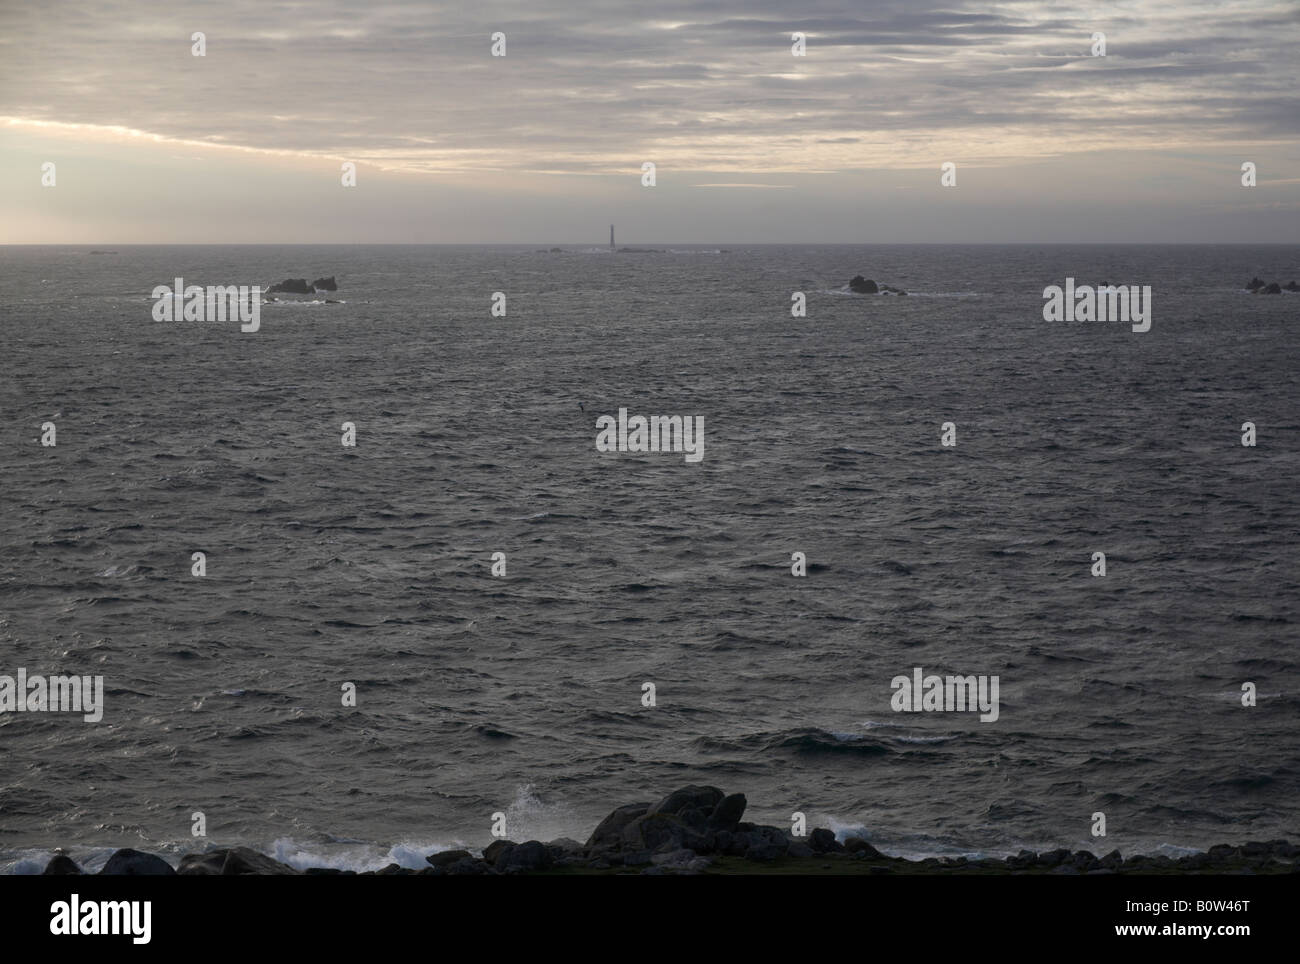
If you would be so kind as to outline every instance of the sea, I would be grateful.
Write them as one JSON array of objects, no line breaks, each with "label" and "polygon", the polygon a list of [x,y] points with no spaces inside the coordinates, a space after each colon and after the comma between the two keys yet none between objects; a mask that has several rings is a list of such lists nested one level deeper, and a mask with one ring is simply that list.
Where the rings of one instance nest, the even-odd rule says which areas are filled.
[{"label": "sea", "polygon": [[[1300,294],[1252,295],[1246,283],[1300,279],[1300,246],[644,244],[642,252],[552,243],[511,245],[0,246],[0,674],[103,676],[102,720],[70,712],[0,712],[0,873],[38,873],[57,846],[93,871],[119,846],[165,855],[243,844],[300,867],[422,867],[427,853],[491,843],[494,824],[511,839],[585,838],[608,811],[697,783],[747,795],[751,822],[829,828],[900,856],[1013,854],[1024,848],[1183,854],[1245,840],[1300,839],[1300,405]],[[338,291],[266,301],[255,333],[233,321],[155,320],[156,286],[259,285],[334,275]],[[704,457],[598,450],[598,420],[620,413],[702,418]],[[1068,282],[1150,287],[1150,330],[1121,321],[1045,321],[1045,289]],[[997,677],[999,713],[895,708],[896,679],[922,674]],[[909,293],[862,295],[848,289],[855,274]]]}]

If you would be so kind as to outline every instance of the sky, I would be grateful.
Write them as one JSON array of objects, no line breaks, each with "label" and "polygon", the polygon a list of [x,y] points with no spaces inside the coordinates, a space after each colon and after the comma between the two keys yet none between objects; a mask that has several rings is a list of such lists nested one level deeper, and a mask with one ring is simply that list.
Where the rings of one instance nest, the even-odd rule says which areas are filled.
[{"label": "sky", "polygon": [[[165,2],[0,0],[0,243],[603,243],[616,222],[621,243],[1300,243],[1300,4],[1293,0],[970,3],[959,0],[634,0],[427,2]],[[1256,186],[1241,185],[1244,162],[1255,164]],[[955,185],[940,183],[943,164],[955,164]],[[804,56],[791,52],[796,31],[806,36]],[[505,56],[491,55],[497,32],[505,35]],[[342,183],[346,163],[355,164],[355,187]],[[642,183],[646,162],[655,164],[655,185]],[[194,32],[203,32],[204,56],[194,56]],[[1093,56],[1097,32],[1105,35],[1105,56]]]}]

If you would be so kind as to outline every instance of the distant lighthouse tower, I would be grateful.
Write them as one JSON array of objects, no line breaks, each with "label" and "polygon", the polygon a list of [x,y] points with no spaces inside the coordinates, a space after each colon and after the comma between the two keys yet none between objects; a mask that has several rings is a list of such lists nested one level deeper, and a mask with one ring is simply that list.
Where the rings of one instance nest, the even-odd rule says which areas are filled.
[{"label": "distant lighthouse tower", "polygon": [[615,243],[614,226],[612,223],[610,226],[610,240],[609,245],[612,251],[615,247]]}]

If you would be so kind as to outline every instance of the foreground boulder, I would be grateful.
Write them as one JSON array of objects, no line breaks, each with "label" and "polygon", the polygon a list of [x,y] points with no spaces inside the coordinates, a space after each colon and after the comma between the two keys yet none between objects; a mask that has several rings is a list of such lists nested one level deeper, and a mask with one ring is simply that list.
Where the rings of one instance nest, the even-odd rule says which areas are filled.
[{"label": "foreground boulder", "polygon": [[691,785],[675,791],[663,799],[649,810],[648,815],[659,814],[669,814],[678,816],[694,825],[703,826],[716,807],[721,803],[725,796],[721,790],[711,786],[699,786]]},{"label": "foreground boulder", "polygon": [[747,798],[742,794],[731,794],[719,801],[709,818],[708,825],[710,830],[731,832],[735,831],[742,817],[747,805]]},{"label": "foreground boulder", "polygon": [[742,823],[738,826],[737,833],[731,836],[730,851],[755,861],[771,861],[788,855],[794,841],[782,828]]},{"label": "foreground boulder", "polygon": [[703,852],[709,849],[709,839],[703,827],[690,825],[677,815],[668,813],[649,813],[632,821],[624,830],[620,849],[625,853],[650,853],[684,849]]},{"label": "foreground boulder", "polygon": [[314,294],[316,289],[304,279],[300,278],[298,279],[287,279],[273,285],[267,289],[267,293]]},{"label": "foreground boulder", "polygon": [[716,847],[715,832],[734,829],[744,811],[745,800],[742,795],[727,796],[716,787],[691,785],[673,792],[624,825],[619,848],[625,853],[666,852],[687,849],[697,853],[711,853]]},{"label": "foreground boulder", "polygon": [[176,871],[161,857],[126,848],[115,852],[100,871],[100,875],[121,876],[160,876],[175,875]]},{"label": "foreground boulder", "polygon": [[586,844],[588,851],[617,850],[621,849],[623,829],[634,820],[646,814],[651,807],[650,803],[636,803],[622,806],[611,813],[596,827]]},{"label": "foreground boulder", "polygon": [[180,862],[178,873],[184,875],[297,875],[300,871],[246,847],[237,847],[228,849],[220,849],[201,854],[186,855]]},{"label": "foreground boulder", "polygon": [[[663,866],[662,855],[687,852],[700,856],[732,856],[767,862],[788,856],[811,856],[815,851],[804,843],[793,840],[783,828],[741,822],[748,802],[743,794],[727,795],[714,786],[689,785],[671,793],[655,804],[634,804],[617,809],[602,821],[586,844],[587,864],[597,868],[612,866]],[[817,844],[826,853],[843,852],[830,830],[816,831]],[[705,867],[679,857],[668,864],[695,872]]]},{"label": "foreground boulder", "polygon": [[472,859],[472,855],[468,851],[461,849],[440,852],[426,857],[426,861],[432,866],[436,868],[446,868],[464,859]]},{"label": "foreground boulder", "polygon": [[885,859],[885,855],[880,852],[864,839],[857,837],[849,837],[844,843],[845,851],[854,856],[861,854],[863,859],[869,859],[876,860]]},{"label": "foreground boulder", "polygon": [[41,875],[81,875],[85,872],[70,858],[66,854],[56,853],[49,862]]},{"label": "foreground boulder", "polygon": [[519,873],[548,869],[552,864],[552,857],[545,844],[535,840],[531,840],[504,848],[496,855],[493,866],[498,873]]},{"label": "foreground boulder", "polygon": [[556,858],[581,854],[585,849],[583,844],[571,838],[563,837],[546,843],[547,850]]},{"label": "foreground boulder", "polygon": [[513,841],[498,839],[483,850],[483,860],[490,865],[494,865],[502,854],[516,845]]},{"label": "foreground boulder", "polygon": [[818,854],[839,853],[846,852],[846,847],[838,842],[834,834],[830,829],[818,828],[812,831],[806,844],[813,852]]},{"label": "foreground boulder", "polygon": [[[489,860],[474,858],[467,850],[457,849],[427,856],[426,861],[431,865],[419,873],[440,876],[470,876],[496,873]],[[514,844],[507,841],[496,841],[485,853],[491,852],[494,859],[506,849],[513,848]]]}]

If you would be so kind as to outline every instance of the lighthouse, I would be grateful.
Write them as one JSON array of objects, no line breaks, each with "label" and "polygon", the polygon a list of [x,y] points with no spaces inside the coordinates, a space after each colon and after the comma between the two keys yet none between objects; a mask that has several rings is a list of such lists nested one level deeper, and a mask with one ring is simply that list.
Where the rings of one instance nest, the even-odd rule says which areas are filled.
[{"label": "lighthouse", "polygon": [[611,250],[615,248],[615,244],[614,225],[610,224],[610,238],[609,245]]}]

